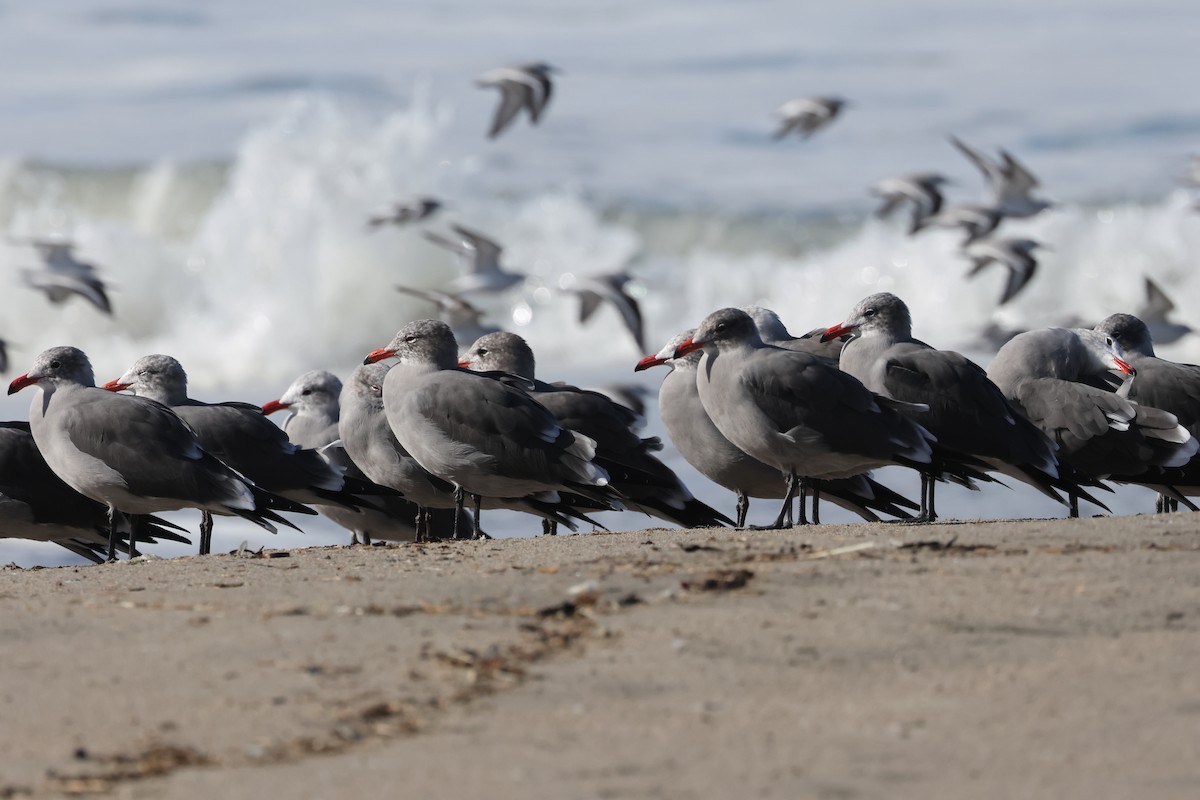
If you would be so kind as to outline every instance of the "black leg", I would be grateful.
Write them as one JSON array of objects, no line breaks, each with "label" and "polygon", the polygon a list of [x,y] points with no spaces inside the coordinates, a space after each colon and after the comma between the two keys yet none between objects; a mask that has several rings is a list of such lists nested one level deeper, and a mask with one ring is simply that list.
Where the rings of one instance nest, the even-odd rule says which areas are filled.
[{"label": "black leg", "polygon": [[120,513],[114,508],[109,506],[109,525],[108,562],[115,562],[117,559],[117,544],[118,538],[117,523]]},{"label": "black leg", "polygon": [[927,510],[928,516],[927,521],[932,522],[936,521],[937,517],[935,505],[935,490],[937,482],[931,475],[928,482],[928,493]]},{"label": "black leg", "polygon": [[206,555],[211,553],[211,541],[213,525],[213,518],[211,513],[207,511],[202,511],[202,517],[200,527],[200,532],[199,555]]},{"label": "black leg", "polygon": [[935,475],[928,473],[921,473],[920,502],[920,511],[918,516],[906,522],[910,524],[921,524],[936,521],[936,515],[933,504],[935,479]]},{"label": "black leg", "polygon": [[745,528],[749,505],[749,497],[743,492],[738,490],[737,495],[736,528],[740,529]]},{"label": "black leg", "polygon": [[756,530],[776,530],[792,526],[792,504],[796,496],[798,482],[795,473],[787,475],[785,497],[780,511],[774,522],[766,526],[752,526]]},{"label": "black leg", "polygon": [[481,516],[481,496],[477,494],[473,494],[474,508],[474,534],[472,538],[476,539],[483,538],[492,538],[483,532],[480,524]]},{"label": "black leg", "polygon": [[1069,518],[1079,518],[1079,496],[1071,493],[1069,500],[1070,500],[1069,507]]},{"label": "black leg", "polygon": [[463,512],[464,500],[464,490],[460,487],[456,487],[454,492],[455,514],[453,525],[453,539],[459,539],[459,519]]},{"label": "black leg", "polygon": [[542,523],[543,535],[552,536],[557,535],[557,521],[547,518],[543,518]]},{"label": "black leg", "polygon": [[364,531],[360,533],[360,540],[363,545],[370,546],[372,543],[372,539],[369,533]]},{"label": "black leg", "polygon": [[144,515],[128,515],[129,529],[129,558],[134,558],[138,557],[137,543],[138,537],[147,533],[148,529],[148,523]]},{"label": "black leg", "polygon": [[789,513],[789,526],[795,524],[802,525],[808,525],[808,520],[806,514],[806,496],[808,492],[808,479],[793,477],[796,487],[795,492],[799,498],[798,509],[799,512],[798,519],[794,524]]},{"label": "black leg", "polygon": [[812,490],[812,524],[820,524],[819,509],[821,483],[820,479],[814,479],[809,482]]}]

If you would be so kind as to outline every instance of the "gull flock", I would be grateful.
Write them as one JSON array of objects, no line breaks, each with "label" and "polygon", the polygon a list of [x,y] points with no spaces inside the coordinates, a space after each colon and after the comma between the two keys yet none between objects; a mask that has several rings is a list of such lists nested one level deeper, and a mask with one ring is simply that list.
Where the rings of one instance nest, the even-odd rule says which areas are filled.
[{"label": "gull flock", "polygon": [[[1148,486],[1158,493],[1157,511],[1194,510],[1200,487],[1200,367],[1157,358],[1153,345],[1192,334],[1188,326],[1167,319],[1175,304],[1147,277],[1145,306],[1109,317],[1097,325],[1013,332],[987,367],[914,337],[914,321],[901,297],[880,292],[799,337],[790,334],[774,311],[758,307],[717,309],[637,363],[636,371],[667,366],[657,397],[670,442],[700,474],[734,494],[728,514],[697,499],[660,457],[664,442],[641,434],[641,400],[544,380],[528,343],[488,322],[473,298],[512,291],[526,280],[491,237],[457,222],[441,233],[427,226],[452,206],[437,197],[415,197],[368,217],[366,227],[420,226],[423,238],[464,258],[468,270],[444,292],[399,285],[398,291],[429,302],[439,318],[409,322],[341,380],[328,370],[308,372],[268,403],[205,403],[189,397],[185,368],[171,356],[152,353],[100,386],[87,355],[72,345],[47,349],[9,387],[10,394],[31,388],[30,420],[0,424],[0,536],[49,541],[97,562],[162,541],[187,541],[185,529],[157,515],[189,507],[200,511],[199,553],[211,552],[215,516],[239,516],[271,532],[319,512],[351,532],[354,541],[486,537],[484,510],[515,510],[541,518],[544,533],[598,525],[598,511],[635,511],[678,526],[744,526],[752,498],[782,501],[772,528],[819,522],[821,504],[831,502],[868,520],[935,522],[937,485],[1026,482],[1076,516],[1082,504],[1102,511],[1112,483]],[[907,172],[876,183],[881,217],[906,211],[910,236],[932,228],[960,229],[970,276],[997,264],[1009,274],[999,304],[1007,303],[1034,283],[1043,244],[1020,234],[998,235],[1000,228],[1050,209],[1031,170],[1004,148],[992,156],[950,135],[949,142],[980,171],[986,190],[978,202],[946,203],[947,177],[931,172]],[[59,304],[78,296],[109,316],[115,313],[99,268],[76,257],[71,241],[26,239],[43,264],[21,272],[24,283]],[[511,131],[523,113],[533,127],[545,122],[558,69],[539,61],[490,70],[476,84],[500,92],[488,138]],[[633,275],[624,272],[580,277],[564,290],[578,297],[581,324],[607,303],[641,353],[648,349]],[[780,108],[776,140],[822,134],[854,106],[839,96],[792,99]],[[921,475],[920,496],[911,500],[876,480],[871,470],[900,465]],[[269,416],[280,410],[289,413],[281,428]]]}]

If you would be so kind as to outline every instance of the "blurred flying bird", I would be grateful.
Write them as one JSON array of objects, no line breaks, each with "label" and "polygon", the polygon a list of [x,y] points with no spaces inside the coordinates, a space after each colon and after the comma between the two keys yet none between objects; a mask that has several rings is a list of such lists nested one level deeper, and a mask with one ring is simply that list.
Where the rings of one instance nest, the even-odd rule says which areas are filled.
[{"label": "blurred flying bird", "polygon": [[869,191],[883,199],[883,204],[875,213],[881,218],[889,216],[905,203],[911,204],[909,234],[916,233],[928,218],[939,213],[944,200],[939,187],[949,182],[945,176],[935,173],[914,173],[887,178],[873,185]]},{"label": "blurred flying bird", "polygon": [[100,278],[96,268],[91,264],[77,260],[73,255],[74,243],[67,241],[32,239],[22,243],[32,245],[43,259],[42,269],[24,269],[20,272],[23,282],[29,287],[42,291],[53,304],[61,304],[74,294],[86,299],[104,313],[112,316],[112,310],[104,282]]},{"label": "blurred flying bird", "polygon": [[619,313],[625,326],[632,336],[640,352],[645,350],[643,320],[637,300],[628,290],[628,284],[634,279],[627,272],[617,272],[608,274],[580,277],[571,285],[563,287],[568,291],[577,294],[580,300],[580,323],[586,323],[603,303],[607,302]]},{"label": "blurred flying bird", "polygon": [[471,271],[452,282],[452,291],[457,294],[473,292],[499,293],[522,282],[525,276],[502,268],[499,262],[503,247],[482,234],[459,225],[451,225],[452,229],[457,235],[457,240],[429,231],[422,231],[425,238],[442,247],[464,256],[472,256]]},{"label": "blurred flying bird", "polygon": [[532,124],[537,125],[552,95],[553,85],[549,76],[559,70],[543,62],[513,65],[490,70],[477,78],[475,82],[478,87],[495,87],[501,92],[501,101],[495,113],[488,137],[495,138],[508,127],[522,108],[526,108]]},{"label": "blurred flying bird", "polygon": [[1175,304],[1166,294],[1150,277],[1144,277],[1146,299],[1144,305],[1137,309],[1136,315],[1146,325],[1154,342],[1161,344],[1171,344],[1194,330],[1189,325],[1168,320],[1166,315],[1176,308]]},{"label": "blurred flying bird", "polygon": [[792,100],[782,105],[777,111],[777,115],[780,119],[780,125],[773,136],[777,141],[795,131],[801,138],[806,139],[832,122],[847,104],[845,99],[835,96],[803,98]]},{"label": "blurred flying bird", "polygon": [[395,203],[389,211],[372,216],[367,221],[368,228],[374,229],[389,224],[400,226],[425,220],[439,211],[444,206],[441,201],[431,197],[418,197],[406,202]]},{"label": "blurred flying bird", "polygon": [[985,239],[966,249],[963,253],[974,263],[967,276],[973,277],[989,264],[994,263],[1002,264],[1008,271],[1008,277],[999,304],[1002,305],[1008,302],[1024,288],[1034,275],[1038,264],[1032,254],[1038,248],[1046,249],[1034,240],[1018,238]]},{"label": "blurred flying bird", "polygon": [[961,228],[966,235],[960,246],[965,248],[993,232],[999,225],[1005,216],[998,209],[976,204],[957,204],[945,207],[940,211],[922,220],[919,229],[934,227],[949,228]]},{"label": "blurred flying bird", "polygon": [[1052,206],[1050,202],[1033,197],[1030,192],[1039,186],[1037,178],[1023,165],[1004,149],[999,149],[999,159],[993,159],[974,149],[955,137],[949,136],[951,143],[978,168],[987,182],[992,206],[1003,215],[1016,218],[1031,217]]}]

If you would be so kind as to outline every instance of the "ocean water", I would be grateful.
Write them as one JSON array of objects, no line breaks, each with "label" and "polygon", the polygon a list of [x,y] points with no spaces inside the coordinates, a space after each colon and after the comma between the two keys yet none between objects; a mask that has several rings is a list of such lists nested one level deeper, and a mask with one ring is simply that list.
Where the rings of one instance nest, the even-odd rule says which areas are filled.
[{"label": "ocean water", "polygon": [[[171,352],[186,365],[197,397],[262,401],[277,396],[303,370],[325,367],[343,375],[406,321],[430,314],[429,307],[391,291],[394,283],[442,287],[462,271],[459,262],[409,230],[366,231],[365,217],[395,199],[431,192],[450,204],[434,229],[454,220],[503,242],[506,262],[532,276],[523,291],[485,302],[490,318],[530,338],[543,377],[594,385],[621,379],[657,387],[658,376],[629,373],[640,354],[609,309],[581,327],[573,298],[560,290],[576,276],[628,268],[636,274],[653,348],[718,306],[760,303],[777,309],[796,333],[837,322],[862,295],[887,289],[910,303],[919,337],[987,362],[993,352],[982,333],[989,324],[1015,329],[1099,318],[1142,303],[1142,277],[1154,276],[1179,302],[1176,318],[1198,326],[1200,217],[1178,180],[1200,143],[1200,111],[1190,105],[1200,7],[1188,2],[850,2],[819,10],[788,2],[549,3],[538,0],[334,4],[56,1],[0,4],[0,215],[0,279],[8,299],[0,333],[10,344],[13,378],[45,347],[71,342],[89,351],[99,378],[115,377],[143,353]],[[950,132],[983,148],[1007,147],[1037,172],[1056,208],[1032,220],[1006,223],[1006,232],[1029,234],[1051,246],[1027,291],[1001,310],[999,272],[968,281],[952,233],[905,236],[898,222],[874,220],[868,185],[901,171],[940,170],[953,177],[952,199],[980,199],[980,178],[945,139]],[[54,307],[16,279],[36,258],[19,238],[69,236],[111,282],[114,319],[78,302]],[[520,121],[495,142],[484,139],[496,94],[472,86],[472,77],[496,65],[537,58],[562,68],[555,95],[539,128]],[[834,125],[807,141],[771,141],[774,108],[794,96],[844,94],[853,104]],[[1031,492],[990,489],[977,493],[946,489],[940,510],[957,516],[1056,515],[1060,511]],[[341,540],[340,532],[318,523],[307,538],[269,540],[231,522],[219,545],[244,534],[255,543]],[[50,563],[55,551],[0,541],[0,563]],[[730,499],[679,463],[680,472],[698,495],[727,509]],[[1200,336],[1161,349],[1167,357],[1200,362]],[[1120,489],[1112,508],[1124,513],[1148,507],[1145,492]],[[3,400],[5,418],[26,418],[30,391]],[[527,523],[497,515],[499,534],[526,532]],[[640,528],[647,520],[613,515],[605,524]],[[910,475],[886,473],[897,489],[912,484]]]}]

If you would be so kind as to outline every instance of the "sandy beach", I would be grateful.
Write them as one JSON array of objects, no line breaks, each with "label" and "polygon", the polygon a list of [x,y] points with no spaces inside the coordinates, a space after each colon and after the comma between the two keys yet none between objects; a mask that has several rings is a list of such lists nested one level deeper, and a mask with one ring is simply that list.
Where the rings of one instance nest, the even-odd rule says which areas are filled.
[{"label": "sandy beach", "polygon": [[90,794],[139,798],[400,796],[465,797],[1194,797],[1200,778],[1200,529],[1193,514],[1175,516],[897,526],[826,526],[782,532],[668,531],[215,555],[93,567],[4,571],[0,576],[1,661],[0,798]]}]

